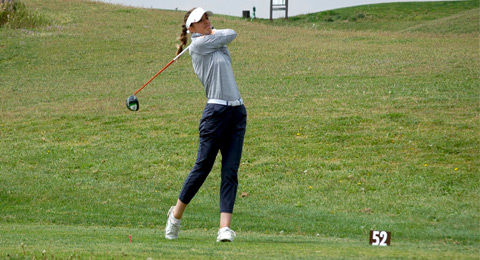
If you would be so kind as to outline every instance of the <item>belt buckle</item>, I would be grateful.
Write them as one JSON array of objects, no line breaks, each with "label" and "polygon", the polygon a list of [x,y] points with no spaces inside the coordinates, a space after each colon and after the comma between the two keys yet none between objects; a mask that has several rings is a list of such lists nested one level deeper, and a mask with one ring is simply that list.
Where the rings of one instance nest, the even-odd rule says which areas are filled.
[{"label": "belt buckle", "polygon": [[240,100],[237,100],[229,102],[229,105],[232,106],[239,106],[240,104]]}]

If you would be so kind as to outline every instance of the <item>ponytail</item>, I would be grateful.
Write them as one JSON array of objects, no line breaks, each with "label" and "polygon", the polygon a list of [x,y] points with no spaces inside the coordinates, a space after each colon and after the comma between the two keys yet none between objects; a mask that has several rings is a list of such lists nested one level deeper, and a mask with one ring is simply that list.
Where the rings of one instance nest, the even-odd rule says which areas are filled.
[{"label": "ponytail", "polygon": [[182,27],[182,31],[179,37],[177,38],[180,42],[180,44],[177,44],[177,50],[176,55],[178,55],[183,51],[183,47],[187,45],[187,29],[185,24],[183,24]]},{"label": "ponytail", "polygon": [[180,42],[181,43],[177,45],[177,50],[176,55],[178,55],[183,51],[183,47],[187,45],[187,32],[188,28],[186,26],[186,22],[188,19],[188,18],[195,8],[194,8],[190,10],[185,14],[183,23],[182,27],[182,31],[179,37],[177,38]]}]

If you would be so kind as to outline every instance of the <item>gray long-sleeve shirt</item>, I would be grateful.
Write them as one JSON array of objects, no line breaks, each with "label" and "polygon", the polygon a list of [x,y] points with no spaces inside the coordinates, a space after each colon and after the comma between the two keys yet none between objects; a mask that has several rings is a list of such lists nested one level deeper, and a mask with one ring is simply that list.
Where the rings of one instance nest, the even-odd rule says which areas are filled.
[{"label": "gray long-sleeve shirt", "polygon": [[205,89],[207,99],[219,99],[227,101],[234,101],[241,98],[234,76],[232,68],[232,63],[229,51],[226,45],[234,40],[237,34],[234,30],[228,29],[223,30],[216,30],[215,34],[209,35],[204,35],[196,33],[192,34],[192,42],[189,50],[192,60],[193,67],[196,74],[202,83]]}]

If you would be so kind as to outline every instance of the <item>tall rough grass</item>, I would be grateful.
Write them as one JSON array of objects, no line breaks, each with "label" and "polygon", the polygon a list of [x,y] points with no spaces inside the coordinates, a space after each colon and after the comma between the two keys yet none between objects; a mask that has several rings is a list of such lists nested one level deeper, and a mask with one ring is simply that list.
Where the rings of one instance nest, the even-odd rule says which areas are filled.
[{"label": "tall rough grass", "polygon": [[0,0],[0,27],[7,27],[15,29],[20,28],[32,28],[49,24],[50,23],[48,18],[42,15],[29,11],[24,3],[14,0]]}]

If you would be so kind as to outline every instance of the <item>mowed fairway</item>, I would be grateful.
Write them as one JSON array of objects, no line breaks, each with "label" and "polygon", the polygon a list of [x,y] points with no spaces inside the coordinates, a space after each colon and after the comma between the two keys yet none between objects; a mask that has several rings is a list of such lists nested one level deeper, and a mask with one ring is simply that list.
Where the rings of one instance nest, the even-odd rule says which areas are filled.
[{"label": "mowed fairway", "polygon": [[[167,210],[175,202],[181,187],[196,158],[199,120],[206,100],[203,88],[193,71],[189,55],[183,56],[138,94],[141,110],[132,113],[125,106],[125,100],[173,58],[184,12],[140,9],[79,0],[24,0],[27,9],[49,20],[51,25],[34,28],[0,28],[0,258],[27,259],[250,259],[477,259],[480,252],[479,122],[480,104],[479,1],[431,3],[410,3],[402,7],[412,19],[395,21],[405,16],[380,8],[346,9],[362,19],[335,21],[340,15],[311,22],[309,16],[290,22],[258,22],[217,15],[211,19],[215,28],[233,28],[239,36],[229,47],[232,56],[234,72],[248,111],[248,121],[233,228],[238,236],[234,243],[217,243],[220,155],[212,172],[184,215],[183,229],[177,242],[163,239]],[[391,247],[375,247],[368,245],[370,229],[392,231]]]}]

